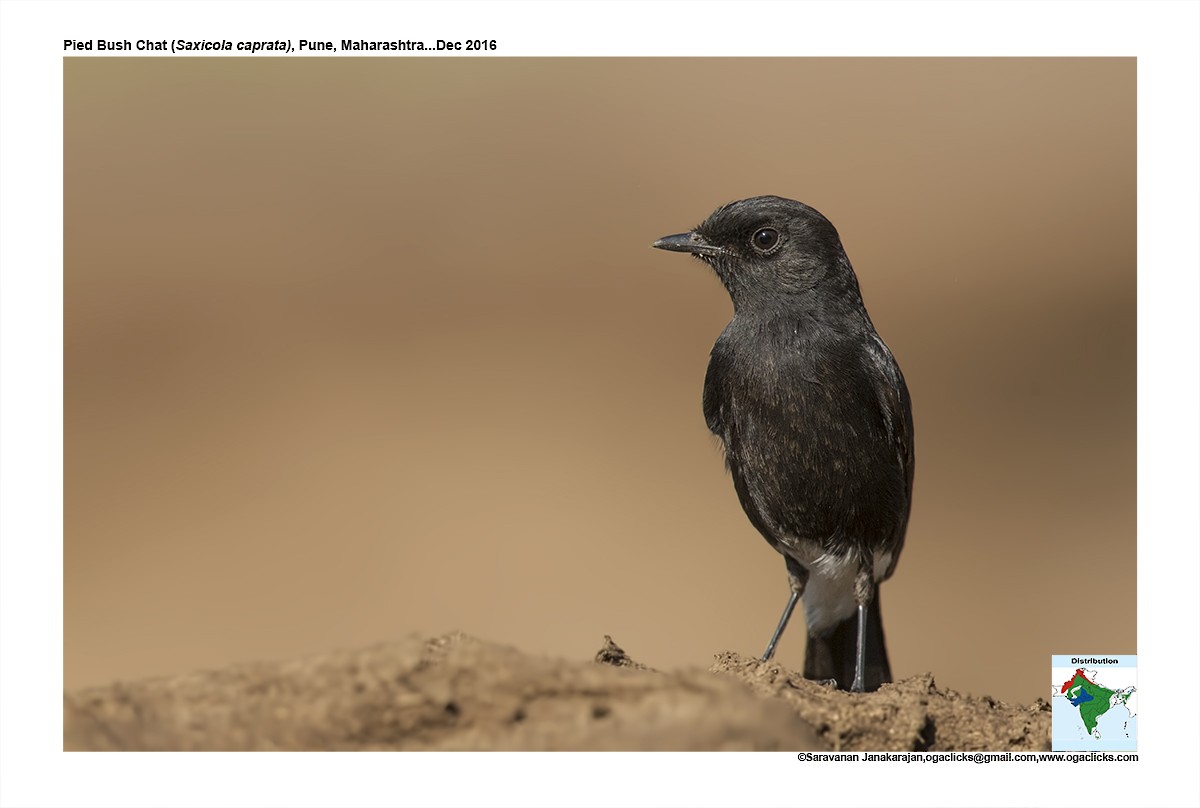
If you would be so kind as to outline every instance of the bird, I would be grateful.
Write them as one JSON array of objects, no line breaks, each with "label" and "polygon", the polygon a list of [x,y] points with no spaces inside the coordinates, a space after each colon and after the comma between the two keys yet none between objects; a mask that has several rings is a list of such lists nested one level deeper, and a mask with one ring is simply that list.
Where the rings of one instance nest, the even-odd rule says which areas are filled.
[{"label": "bird", "polygon": [[739,502],[753,527],[783,556],[790,590],[786,605],[761,660],[770,661],[798,602],[802,600],[808,633],[803,676],[857,693],[873,691],[892,680],[882,623],[878,585],[893,575],[904,543],[913,495],[914,439],[911,398],[901,369],[867,314],[856,275],[834,225],[816,209],[796,200],[775,196],[758,196],[722,205],[691,231],[658,238],[653,248],[691,254],[713,270],[731,297],[734,314],[712,347],[703,388],[703,412],[708,429],[719,438]]}]

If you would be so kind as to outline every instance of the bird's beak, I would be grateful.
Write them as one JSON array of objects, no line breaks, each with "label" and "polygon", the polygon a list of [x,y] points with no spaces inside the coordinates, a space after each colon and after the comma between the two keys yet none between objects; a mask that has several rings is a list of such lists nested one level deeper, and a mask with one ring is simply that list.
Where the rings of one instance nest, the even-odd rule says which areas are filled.
[{"label": "bird's beak", "polygon": [[719,255],[722,251],[720,247],[709,243],[702,236],[695,232],[691,232],[666,236],[656,241],[651,247],[665,250],[690,253],[700,256]]}]

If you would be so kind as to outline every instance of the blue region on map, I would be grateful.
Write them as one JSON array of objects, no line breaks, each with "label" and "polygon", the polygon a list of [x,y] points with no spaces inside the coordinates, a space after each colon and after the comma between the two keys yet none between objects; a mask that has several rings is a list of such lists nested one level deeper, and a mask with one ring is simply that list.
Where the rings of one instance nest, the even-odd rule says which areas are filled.
[{"label": "blue region on map", "polygon": [[1080,687],[1077,692],[1078,694],[1076,698],[1067,697],[1073,706],[1078,706],[1083,703],[1093,700],[1093,696],[1089,693],[1084,688]]}]

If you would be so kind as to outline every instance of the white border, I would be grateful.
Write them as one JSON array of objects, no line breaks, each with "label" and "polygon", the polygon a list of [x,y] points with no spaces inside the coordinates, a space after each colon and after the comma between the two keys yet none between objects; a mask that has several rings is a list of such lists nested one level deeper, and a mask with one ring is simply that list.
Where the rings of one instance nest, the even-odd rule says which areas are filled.
[{"label": "white border", "polygon": [[[1200,64],[1197,45],[1200,9],[1196,2],[639,2],[283,3],[3,2],[0,15],[0,160],[0,449],[0,643],[0,803],[7,806],[342,805],[758,805],[799,803],[837,805],[1192,805],[1200,803],[1194,770],[1200,738],[1194,709],[1177,710],[1199,674],[1197,473],[1200,261],[1197,245]],[[63,38],[134,38],[142,36],[240,39],[482,37],[502,40],[500,55],[945,55],[1109,55],[1138,57],[1139,684],[1144,691],[1139,763],[1097,769],[1041,764],[988,766],[889,764],[858,771],[834,764],[799,764],[789,755],[392,754],[324,755],[62,754],[61,745],[62,51]]]}]

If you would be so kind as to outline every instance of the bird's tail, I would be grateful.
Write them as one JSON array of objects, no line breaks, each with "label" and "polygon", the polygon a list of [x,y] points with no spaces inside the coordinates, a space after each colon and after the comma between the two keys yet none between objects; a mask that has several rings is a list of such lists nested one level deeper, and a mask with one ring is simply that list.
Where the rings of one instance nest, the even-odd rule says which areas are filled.
[{"label": "bird's tail", "polygon": [[[854,678],[856,659],[857,625],[857,612],[820,637],[809,632],[807,643],[804,670],[805,678],[819,680],[835,679],[840,689],[848,690]],[[865,691],[874,691],[882,684],[892,681],[882,624],[879,593],[877,588],[873,598],[867,608],[866,663],[864,674]]]}]

